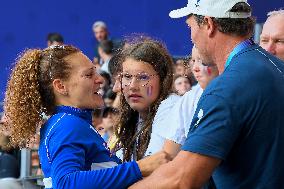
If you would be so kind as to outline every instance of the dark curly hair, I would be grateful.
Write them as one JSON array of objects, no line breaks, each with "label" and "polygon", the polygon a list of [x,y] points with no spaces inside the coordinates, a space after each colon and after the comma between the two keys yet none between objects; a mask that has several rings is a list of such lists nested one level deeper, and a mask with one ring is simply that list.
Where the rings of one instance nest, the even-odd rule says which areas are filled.
[{"label": "dark curly hair", "polygon": [[6,91],[4,103],[4,111],[7,118],[5,125],[11,132],[11,144],[14,146],[26,147],[30,140],[34,136],[44,113],[47,115],[51,115],[53,113],[55,105],[55,98],[52,83],[54,79],[61,79],[65,80],[69,78],[71,66],[64,60],[67,56],[80,51],[76,48],[72,46],[67,45],[65,46],[52,46],[43,50],[37,49],[30,49],[26,50],[16,59],[16,63],[13,69],[9,79]]},{"label": "dark curly hair", "polygon": [[[137,153],[136,160],[143,158],[149,143],[152,127],[153,119],[161,102],[170,94],[172,85],[173,77],[173,61],[163,44],[157,41],[148,38],[140,41],[130,44],[130,46],[121,52],[121,56],[120,61],[123,62],[128,58],[145,62],[153,66],[154,70],[158,73],[161,83],[160,88],[160,93],[158,98],[149,108],[149,112],[146,118],[143,122],[142,129],[137,133],[138,117],[138,112],[132,109],[126,101],[124,95],[121,100],[120,115],[120,121],[117,127],[116,133],[119,139],[118,141],[119,147],[123,149],[123,153],[124,161],[130,161],[134,153]],[[136,149],[136,152],[133,151]]]}]

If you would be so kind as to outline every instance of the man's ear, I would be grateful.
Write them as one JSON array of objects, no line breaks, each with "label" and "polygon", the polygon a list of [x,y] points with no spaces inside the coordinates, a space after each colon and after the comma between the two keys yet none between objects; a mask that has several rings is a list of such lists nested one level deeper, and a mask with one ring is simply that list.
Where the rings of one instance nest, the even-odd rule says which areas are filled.
[{"label": "man's ear", "polygon": [[62,80],[60,79],[54,79],[52,83],[53,85],[53,87],[55,91],[56,92],[60,94],[65,96],[68,95],[68,91],[66,86]]},{"label": "man's ear", "polygon": [[207,31],[207,35],[210,37],[214,36],[215,33],[217,28],[216,27],[211,17],[205,16],[204,18],[205,24],[206,22],[205,26]]}]

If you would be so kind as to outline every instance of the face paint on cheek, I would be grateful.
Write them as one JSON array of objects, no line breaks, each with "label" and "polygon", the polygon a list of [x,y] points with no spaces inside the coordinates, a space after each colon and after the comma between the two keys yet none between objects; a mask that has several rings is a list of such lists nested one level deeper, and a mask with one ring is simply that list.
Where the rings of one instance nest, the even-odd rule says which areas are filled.
[{"label": "face paint on cheek", "polygon": [[151,96],[152,95],[153,87],[154,86],[148,86],[147,89],[147,96]]},{"label": "face paint on cheek", "polygon": [[207,67],[208,76],[209,75],[211,75],[212,71],[210,67]]}]

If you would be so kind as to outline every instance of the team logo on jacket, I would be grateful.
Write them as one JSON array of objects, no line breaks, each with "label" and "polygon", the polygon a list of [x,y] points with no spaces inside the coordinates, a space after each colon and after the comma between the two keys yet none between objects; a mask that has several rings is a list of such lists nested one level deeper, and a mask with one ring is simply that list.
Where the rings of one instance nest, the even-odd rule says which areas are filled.
[{"label": "team logo on jacket", "polygon": [[194,126],[197,127],[198,127],[198,125],[202,118],[204,114],[203,110],[201,109],[200,109],[197,116],[198,118],[198,119]]},{"label": "team logo on jacket", "polygon": [[195,6],[198,7],[199,7],[199,4],[200,0],[197,0]]}]

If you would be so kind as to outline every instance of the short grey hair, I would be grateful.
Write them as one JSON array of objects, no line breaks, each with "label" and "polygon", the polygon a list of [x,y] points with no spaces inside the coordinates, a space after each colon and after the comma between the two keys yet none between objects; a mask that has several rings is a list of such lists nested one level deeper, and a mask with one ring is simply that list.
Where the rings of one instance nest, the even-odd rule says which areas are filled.
[{"label": "short grey hair", "polygon": [[98,27],[103,27],[101,28],[107,29],[107,24],[106,26],[105,22],[101,21],[97,21],[93,24],[92,28],[93,30]]},{"label": "short grey hair", "polygon": [[280,15],[284,16],[284,10],[282,9],[277,10],[268,12],[267,17],[268,15],[268,18],[275,16]]}]

